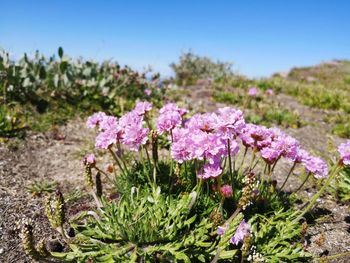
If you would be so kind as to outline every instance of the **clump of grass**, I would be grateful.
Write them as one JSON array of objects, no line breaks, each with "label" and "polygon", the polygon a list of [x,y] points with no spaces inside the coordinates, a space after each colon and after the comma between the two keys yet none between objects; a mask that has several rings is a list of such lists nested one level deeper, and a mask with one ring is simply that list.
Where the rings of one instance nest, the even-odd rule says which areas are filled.
[{"label": "clump of grass", "polygon": [[224,91],[220,92],[218,91],[213,94],[213,99],[218,102],[223,103],[225,103],[233,105],[241,105],[243,101],[243,100],[242,96],[238,94],[233,92],[228,92]]},{"label": "clump of grass", "polygon": [[35,181],[26,187],[26,190],[34,196],[40,196],[43,194],[50,193],[54,192],[57,187],[57,183],[55,182],[51,182],[44,180],[40,180],[42,181]]},{"label": "clump of grass", "polygon": [[0,138],[8,138],[15,137],[22,138],[25,134],[26,125],[25,123],[23,114],[19,111],[17,107],[14,108],[10,106],[2,105],[0,107]]},{"label": "clump of grass", "polygon": [[334,193],[338,198],[340,200],[343,202],[348,203],[350,202],[350,167],[346,167],[339,173],[339,177],[336,179],[338,179],[335,185],[335,187],[333,187],[333,191]]},{"label": "clump of grass", "polygon": [[[290,111],[284,108],[280,105],[275,103],[273,99],[269,98],[266,98],[260,94],[259,96],[255,97],[250,97],[246,94],[242,93],[242,90],[237,89],[237,91],[220,91],[218,90],[214,92],[213,98],[215,101],[232,105],[238,105],[248,109],[253,110],[247,115],[247,119],[251,122],[257,124],[262,124],[266,126],[279,125],[285,127],[299,128],[304,125],[304,123],[298,114]],[[263,89],[267,89],[269,86],[267,83],[263,82]]]},{"label": "clump of grass", "polygon": [[332,129],[332,133],[340,137],[346,138],[350,138],[350,118],[348,115],[344,114],[330,114],[324,118],[324,121],[333,125]]}]

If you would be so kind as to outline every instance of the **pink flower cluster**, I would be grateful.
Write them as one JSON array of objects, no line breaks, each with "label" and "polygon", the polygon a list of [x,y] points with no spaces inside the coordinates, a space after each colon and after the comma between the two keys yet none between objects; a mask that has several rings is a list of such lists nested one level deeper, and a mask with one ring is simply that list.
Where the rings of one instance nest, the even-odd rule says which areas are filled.
[{"label": "pink flower cluster", "polygon": [[269,96],[272,96],[274,93],[272,89],[267,89],[265,93]]},{"label": "pink flower cluster", "polygon": [[255,87],[251,87],[248,91],[248,95],[252,97],[256,97],[258,94],[258,89]]},{"label": "pink flower cluster", "polygon": [[[177,122],[176,126],[172,126],[172,141],[171,154],[173,159],[180,163],[190,160],[200,160],[205,162],[205,163],[201,171],[197,174],[199,178],[206,179],[218,177],[222,172],[221,161],[223,157],[227,157],[228,153],[228,146],[230,145],[231,154],[236,155],[240,147],[235,139],[245,126],[245,123],[242,112],[228,107],[219,110],[215,113],[196,114],[184,122],[183,126],[181,122]],[[163,122],[162,115],[159,118],[162,124]]]},{"label": "pink flower cluster", "polygon": [[98,127],[99,133],[96,138],[95,147],[101,149],[108,149],[111,145],[116,143],[120,143],[129,147],[132,151],[137,151],[141,145],[143,145],[147,142],[148,138],[149,129],[144,127],[144,120],[143,122],[144,115],[152,109],[152,105],[147,102],[138,102],[135,107],[134,110],[122,116],[119,120],[113,116],[109,116],[102,112],[96,113],[89,117],[87,121],[87,128],[93,128]]},{"label": "pink flower cluster", "polygon": [[344,165],[349,166],[350,166],[350,140],[347,140],[346,142],[339,145],[338,150],[339,153],[341,158],[341,161]]},{"label": "pink flower cluster", "polygon": [[[222,108],[212,113],[196,114],[185,121],[184,116],[188,110],[180,108],[175,103],[169,103],[160,109],[160,115],[156,121],[158,134],[168,134],[172,142],[171,149],[171,157],[179,163],[192,160],[199,160],[204,163],[203,167],[198,171],[197,176],[203,179],[217,178],[223,172],[221,165],[224,158],[228,157],[230,148],[230,156],[238,154],[240,143],[258,153],[265,162],[270,165],[276,164],[279,159],[283,158],[303,165],[308,173],[312,173],[317,178],[325,178],[328,174],[327,163],[318,157],[313,156],[301,148],[297,140],[276,128],[270,128],[253,124],[246,124],[242,111],[227,107]],[[96,148],[107,149],[113,144],[119,143],[127,146],[132,150],[136,151],[148,141],[149,129],[144,127],[144,117],[153,108],[149,102],[139,102],[132,111],[122,116],[119,120],[113,116],[109,116],[102,112],[95,113],[87,119],[87,127],[92,128],[97,127],[99,131],[95,144]],[[350,165],[349,141],[339,146],[339,151],[344,165]]]},{"label": "pink flower cluster", "polygon": [[239,140],[245,146],[256,152],[260,152],[262,159],[269,165],[275,164],[279,159],[284,158],[288,160],[302,164],[308,172],[313,174],[317,178],[323,178],[327,176],[328,172],[327,164],[322,159],[312,156],[307,152],[301,149],[298,141],[292,137],[287,135],[277,128],[267,128],[263,126],[252,124],[246,124],[242,112],[228,107],[222,108],[214,113],[196,114],[182,124],[181,115],[178,108],[173,104],[169,104],[161,109],[161,115],[158,119],[158,129],[161,133],[172,131],[173,139],[171,150],[171,154],[173,159],[180,163],[194,159],[206,162],[197,176],[204,179],[214,178],[218,177],[222,172],[221,163],[222,159],[228,156],[228,146],[230,146],[231,154],[234,156],[239,151]]},{"label": "pink flower cluster", "polygon": [[187,110],[180,108],[174,103],[168,103],[160,109],[160,116],[158,117],[157,124],[157,129],[160,135],[167,132],[171,132],[175,127],[181,126],[183,114],[184,116],[187,112]]},{"label": "pink flower cluster", "polygon": [[305,167],[306,171],[313,174],[317,178],[323,178],[328,176],[328,168],[326,162],[321,159],[321,158],[313,156],[306,151],[300,148],[299,142],[294,138],[287,135],[277,128],[265,128],[267,127],[252,124],[248,124],[240,135],[243,145],[252,149],[257,152],[260,152],[261,156],[266,163],[271,165],[277,162],[282,157],[295,162],[300,163]]},{"label": "pink flower cluster", "polygon": [[231,239],[230,238],[230,243],[236,245],[237,245],[241,242],[243,242],[244,238],[251,233],[251,228],[249,224],[244,221],[246,220],[243,219],[237,229],[235,233]]}]

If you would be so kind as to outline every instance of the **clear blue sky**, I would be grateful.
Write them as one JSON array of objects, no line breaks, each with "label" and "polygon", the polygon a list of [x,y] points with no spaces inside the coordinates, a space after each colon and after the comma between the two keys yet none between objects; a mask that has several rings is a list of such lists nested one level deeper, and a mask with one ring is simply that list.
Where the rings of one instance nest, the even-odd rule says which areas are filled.
[{"label": "clear blue sky", "polygon": [[37,49],[48,55],[55,53],[58,46],[62,46],[66,53],[74,57],[81,56],[98,60],[113,58],[122,64],[127,64],[137,69],[150,65],[165,75],[171,74],[169,64],[177,59],[181,52],[191,49],[199,54],[226,61],[232,61],[238,71],[249,76],[266,76],[277,71],[284,71],[294,66],[310,65],[336,58],[350,58],[350,1],[331,0],[257,1],[249,0],[233,1],[178,1],[174,0],[150,1],[84,1],[54,0],[12,1],[0,0],[1,11],[0,20],[0,47],[10,51],[15,58],[25,52],[32,53]]}]

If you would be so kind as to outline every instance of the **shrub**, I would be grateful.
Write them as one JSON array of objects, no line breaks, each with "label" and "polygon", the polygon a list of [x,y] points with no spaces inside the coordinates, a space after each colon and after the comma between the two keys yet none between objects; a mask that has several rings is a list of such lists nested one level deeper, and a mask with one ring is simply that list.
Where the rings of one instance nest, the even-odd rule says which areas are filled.
[{"label": "shrub", "polygon": [[[228,107],[220,109],[216,113],[197,114],[185,121],[184,117],[187,111],[170,103],[161,108],[155,123],[152,117],[152,104],[140,101],[132,111],[118,119],[100,112],[90,116],[86,124],[90,128],[96,128],[97,134],[95,147],[109,153],[113,166],[104,171],[93,154],[86,155],[83,162],[86,186],[97,204],[94,211],[84,211],[67,221],[64,212],[64,200],[62,194],[58,191],[48,197],[45,206],[46,214],[51,225],[61,236],[61,243],[65,248],[63,252],[47,251],[42,243],[36,245],[33,238],[31,225],[27,222],[22,231],[22,243],[27,253],[36,258],[52,257],[66,261],[127,262],[215,262],[219,260],[225,262],[251,260],[261,262],[302,262],[310,260],[310,254],[305,251],[302,243],[304,232],[300,220],[312,208],[316,201],[343,167],[350,164],[350,141],[339,146],[340,157],[329,175],[327,164],[321,159],[311,155],[301,148],[298,141],[277,129],[245,123],[242,112]],[[296,198],[283,192],[283,188],[297,165],[303,167],[307,176],[301,188],[310,175],[325,182],[322,187],[301,210],[293,206]],[[271,179],[277,164],[282,158],[293,162],[280,187]],[[165,135],[170,145],[169,151],[171,158],[159,153],[158,135]],[[119,197],[113,192],[108,196],[102,187],[102,176],[113,185]],[[64,225],[68,223],[75,230],[67,233]]]},{"label": "shrub", "polygon": [[225,79],[233,75],[232,67],[232,63],[223,62],[219,61],[215,62],[210,59],[210,58],[197,55],[190,51],[181,55],[178,63],[173,63],[169,66],[174,70],[176,79],[179,84],[186,85],[192,84],[201,79],[209,79],[216,80]]},{"label": "shrub", "polygon": [[68,118],[80,113],[84,114],[102,110],[110,112],[117,115],[126,110],[130,110],[134,106],[136,99],[148,99],[157,104],[161,98],[161,91],[158,87],[159,81],[159,75],[148,72],[140,73],[134,71],[128,67],[121,67],[118,63],[107,61],[100,63],[80,59],[74,60],[65,55],[63,49],[59,48],[58,57],[54,56],[46,58],[37,51],[32,59],[26,54],[17,61],[10,60],[9,53],[0,50],[0,99],[6,106],[15,104],[20,107],[22,112],[29,112],[29,123],[46,128],[51,125],[41,125],[41,120],[49,124],[54,113],[57,122],[65,122]]}]

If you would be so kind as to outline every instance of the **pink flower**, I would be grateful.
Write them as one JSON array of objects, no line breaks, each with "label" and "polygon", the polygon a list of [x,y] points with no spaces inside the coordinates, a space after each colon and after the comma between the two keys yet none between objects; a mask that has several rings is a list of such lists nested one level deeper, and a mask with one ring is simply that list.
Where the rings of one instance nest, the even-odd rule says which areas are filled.
[{"label": "pink flower", "polygon": [[191,149],[196,159],[202,160],[206,159],[210,163],[212,163],[220,156],[227,153],[226,150],[226,144],[224,140],[222,140],[218,134],[209,134],[200,130],[198,131],[191,131],[191,137],[193,144],[187,146],[191,148]]},{"label": "pink flower", "polygon": [[272,137],[276,134],[273,131],[263,126],[261,126],[253,124],[247,124],[240,135],[242,142],[246,147],[250,147],[259,150],[270,145],[272,141]]},{"label": "pink flower", "polygon": [[252,97],[253,97],[257,96],[258,92],[258,89],[254,87],[251,87],[248,92],[248,95]]},{"label": "pink flower", "polygon": [[302,149],[299,147],[298,146],[297,151],[294,161],[297,163],[300,163],[304,161],[305,160],[310,157],[310,154],[306,151]]},{"label": "pink flower", "polygon": [[233,137],[231,136],[236,136],[242,132],[246,125],[242,111],[233,109],[229,107],[226,107],[218,109],[218,119],[217,130],[224,136],[228,138]]},{"label": "pink flower", "polygon": [[299,146],[299,142],[294,138],[290,136],[286,135],[287,136],[280,137],[278,141],[277,142],[277,147],[281,150],[282,156],[291,160],[295,160],[298,153]]},{"label": "pink flower", "polygon": [[271,165],[277,161],[281,155],[281,150],[277,148],[271,147],[266,147],[260,150],[261,154],[261,155],[265,162]]},{"label": "pink flower", "polygon": [[146,101],[142,102],[138,102],[135,107],[134,111],[139,115],[143,115],[152,110],[152,104]]},{"label": "pink flower", "polygon": [[267,89],[266,92],[267,95],[272,96],[274,93],[272,89]]},{"label": "pink flower", "polygon": [[243,219],[237,229],[234,235],[230,240],[230,243],[236,245],[237,245],[244,240],[245,237],[250,234],[251,229],[250,225],[246,223],[244,219]]},{"label": "pink flower", "polygon": [[231,185],[223,185],[220,190],[220,191],[223,197],[224,196],[225,198],[229,198],[232,197],[233,193],[233,190]]},{"label": "pink flower", "polygon": [[219,163],[215,163],[211,164],[205,164],[203,168],[203,171],[197,174],[198,178],[206,179],[215,178],[219,176],[222,172],[222,170]]},{"label": "pink flower", "polygon": [[152,92],[150,89],[145,89],[144,92],[147,96],[150,96]]},{"label": "pink flower", "polygon": [[338,147],[338,151],[340,155],[342,163],[345,165],[349,165],[350,167],[350,140],[347,140],[346,142],[339,145]]},{"label": "pink flower", "polygon": [[187,113],[187,110],[182,108],[180,108],[174,103],[169,103],[165,105],[159,110],[160,114],[162,114],[166,112],[171,112],[175,111],[179,113],[182,116]]},{"label": "pink flower", "polygon": [[124,129],[128,126],[138,125],[142,125],[143,120],[143,116],[139,115],[136,111],[131,111],[124,115],[119,119],[119,126],[123,129]]},{"label": "pink flower", "polygon": [[219,226],[217,230],[217,234],[220,236],[223,236],[225,233],[228,227],[229,226],[225,225],[223,226]]},{"label": "pink flower", "polygon": [[196,114],[194,115],[186,122],[185,127],[191,129],[195,129],[210,133],[215,131],[218,125],[218,116],[214,113],[207,113],[203,114]]},{"label": "pink flower", "polygon": [[326,162],[320,158],[309,155],[310,156],[305,156],[303,160],[302,159],[302,164],[303,164],[307,172],[311,173],[315,176],[314,177],[318,179],[325,178],[328,176],[328,168]]},{"label": "pink flower", "polygon": [[86,121],[86,126],[89,128],[94,128],[99,125],[99,124],[103,119],[106,115],[104,112],[99,112],[95,113],[89,117],[88,118],[87,123]]},{"label": "pink flower", "polygon": [[296,158],[299,146],[299,142],[295,139],[292,137],[285,134],[275,127],[274,129],[270,129],[271,134],[271,138],[272,140],[270,145],[260,150],[262,157],[268,164],[272,164],[278,160],[282,156],[289,159],[294,161]]},{"label": "pink flower", "polygon": [[95,155],[93,154],[88,154],[85,158],[86,162],[92,165],[95,164]]},{"label": "pink flower", "polygon": [[142,125],[137,124],[135,125],[130,125],[125,128],[123,136],[120,142],[130,147],[130,149],[134,151],[138,151],[141,145],[143,145],[147,143],[149,130],[148,128],[143,128]]},{"label": "pink flower", "polygon": [[103,149],[107,149],[113,144],[117,142],[118,135],[118,131],[116,130],[111,129],[109,130],[103,131],[98,134],[96,138],[95,145],[96,148]]},{"label": "pink flower", "polygon": [[189,146],[193,143],[189,135],[188,134],[188,129],[180,128],[175,128],[173,131],[173,140],[174,140],[171,146],[171,155],[173,159],[179,163],[183,163],[185,161],[193,159],[193,154]]},{"label": "pink flower", "polygon": [[169,132],[175,128],[181,126],[182,120],[180,113],[176,111],[168,111],[161,114],[160,115],[157,120],[157,129],[160,134],[162,134],[166,132]]},{"label": "pink flower", "polygon": [[116,117],[112,116],[107,116],[107,115],[103,117],[99,124],[100,130],[105,130],[116,129],[118,124],[117,119]]}]

